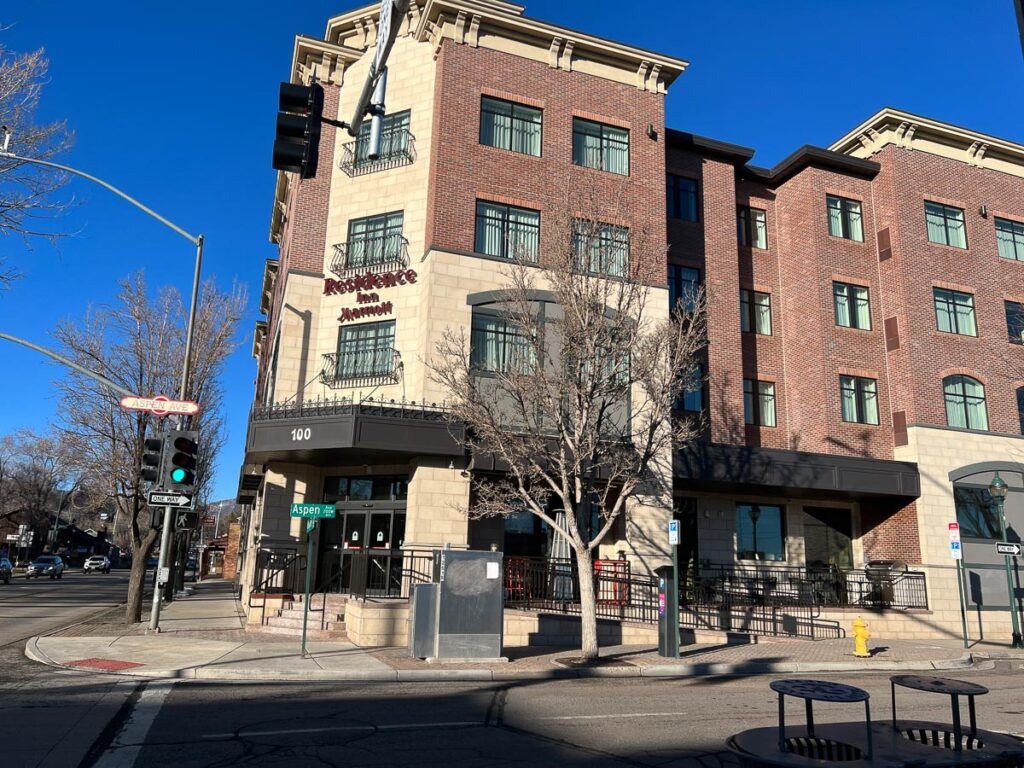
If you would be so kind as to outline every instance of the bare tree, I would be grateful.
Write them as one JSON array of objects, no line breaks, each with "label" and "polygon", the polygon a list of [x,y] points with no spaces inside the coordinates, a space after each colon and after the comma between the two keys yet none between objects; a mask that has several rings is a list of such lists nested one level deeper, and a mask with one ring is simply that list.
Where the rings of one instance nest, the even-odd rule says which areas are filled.
[{"label": "bare tree", "polygon": [[[12,150],[25,157],[49,159],[70,147],[72,137],[63,121],[41,124],[35,122],[35,115],[47,74],[48,62],[42,49],[29,53],[15,53],[0,45],[0,119],[13,136]],[[68,201],[57,197],[55,193],[67,183],[67,175],[56,170],[0,157],[0,235],[21,235],[24,245],[30,245],[33,239],[40,237],[53,242],[63,234],[47,225],[68,208]],[[7,287],[19,274],[14,267],[5,267],[5,254],[0,253],[0,289]]]},{"label": "bare tree", "polygon": [[[502,479],[475,478],[468,510],[471,517],[507,515],[526,509],[567,540],[577,564],[582,630],[582,658],[591,660],[599,655],[592,558],[631,503],[661,507],[667,520],[671,513],[672,449],[693,439],[698,428],[693,422],[673,417],[673,404],[698,373],[696,356],[705,344],[704,301],[699,294],[669,317],[669,307],[648,285],[651,276],[664,280],[665,253],[649,247],[647,232],[611,227],[601,222],[630,220],[619,204],[603,205],[596,195],[570,194],[558,210],[545,216],[548,231],[561,232],[556,249],[540,253],[538,265],[526,262],[521,243],[509,243],[517,258],[504,270],[507,287],[497,308],[504,342],[474,346],[465,329],[448,329],[428,363],[435,381],[451,392],[451,419],[466,425],[472,454],[492,456],[508,469]],[[642,270],[656,264],[654,275]]]},{"label": "bare tree", "polygon": [[[131,412],[120,408],[117,395],[91,379],[72,372],[58,382],[63,398],[64,432],[80,441],[80,462],[108,480],[107,497],[116,506],[111,536],[118,545],[133,552],[127,611],[128,623],[140,621],[145,567],[159,534],[153,526],[140,474],[145,438],[158,436],[161,421],[147,412]],[[139,395],[178,394],[188,312],[177,290],[165,287],[150,295],[142,272],[122,281],[117,305],[92,309],[83,320],[63,322],[54,333],[71,359]],[[204,284],[196,320],[189,398],[199,400],[203,410],[192,426],[200,430],[200,454],[204,460],[197,473],[198,494],[201,500],[207,497],[216,456],[222,443],[221,394],[220,378],[225,361],[235,347],[237,327],[246,305],[245,291],[236,286],[228,294],[219,291],[212,279]]]}]

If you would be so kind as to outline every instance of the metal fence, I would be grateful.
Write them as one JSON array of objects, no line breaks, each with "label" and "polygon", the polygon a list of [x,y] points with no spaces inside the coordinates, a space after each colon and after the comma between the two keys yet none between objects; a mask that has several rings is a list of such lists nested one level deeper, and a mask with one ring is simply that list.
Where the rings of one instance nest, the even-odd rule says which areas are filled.
[{"label": "metal fence", "polygon": [[378,235],[352,239],[346,242],[334,244],[334,256],[331,263],[331,270],[341,278],[354,273],[379,273],[408,266],[409,261],[408,248],[408,240],[400,234]]},{"label": "metal fence", "polygon": [[343,146],[340,167],[347,175],[354,176],[399,167],[413,163],[416,159],[415,136],[407,129],[402,128],[382,131],[380,153],[377,159],[370,159],[368,153],[369,144],[366,138],[362,137]]},{"label": "metal fence", "polygon": [[430,421],[444,421],[448,410],[444,404],[399,400],[375,399],[371,397],[356,401],[351,397],[305,399],[300,402],[289,402],[254,406],[251,411],[251,420],[256,421],[317,417],[339,415],[361,415],[384,416],[406,419],[418,419]]}]

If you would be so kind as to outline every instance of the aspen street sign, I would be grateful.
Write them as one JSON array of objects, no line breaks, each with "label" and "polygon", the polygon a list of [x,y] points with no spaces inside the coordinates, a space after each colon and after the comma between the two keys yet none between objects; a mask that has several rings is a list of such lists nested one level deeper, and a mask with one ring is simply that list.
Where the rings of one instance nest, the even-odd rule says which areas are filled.
[{"label": "aspen street sign", "polygon": [[1006,556],[1020,556],[1022,551],[1021,545],[1017,543],[1012,543],[996,542],[996,549],[998,554]]},{"label": "aspen street sign", "polygon": [[125,396],[119,401],[122,407],[129,410],[136,410],[149,411],[159,416],[165,416],[170,414],[179,415],[195,415],[200,409],[199,404],[193,401],[177,400],[172,400],[162,395],[152,397]]},{"label": "aspen street sign", "polygon": [[185,493],[172,491],[150,491],[148,498],[148,504],[151,506],[167,506],[181,508],[193,508],[193,495]]},{"label": "aspen street sign", "polygon": [[336,506],[332,504],[304,503],[292,503],[290,511],[290,517],[315,519],[332,518],[336,517]]}]

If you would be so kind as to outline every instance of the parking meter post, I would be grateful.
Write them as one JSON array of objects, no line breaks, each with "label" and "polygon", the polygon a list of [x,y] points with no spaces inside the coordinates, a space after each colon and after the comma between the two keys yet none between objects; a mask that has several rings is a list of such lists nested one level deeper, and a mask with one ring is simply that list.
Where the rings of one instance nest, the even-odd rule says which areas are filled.
[{"label": "parking meter post", "polygon": [[678,552],[679,548],[678,543],[672,545],[672,572],[673,597],[669,605],[674,621],[671,623],[674,628],[674,642],[675,656],[679,656],[680,640],[680,631],[679,610],[678,587],[680,583],[679,564]]},{"label": "parking meter post", "polygon": [[678,593],[677,582],[674,581],[675,568],[671,565],[664,565],[654,569],[658,580],[658,622],[659,656],[678,659],[679,653],[679,626]]}]

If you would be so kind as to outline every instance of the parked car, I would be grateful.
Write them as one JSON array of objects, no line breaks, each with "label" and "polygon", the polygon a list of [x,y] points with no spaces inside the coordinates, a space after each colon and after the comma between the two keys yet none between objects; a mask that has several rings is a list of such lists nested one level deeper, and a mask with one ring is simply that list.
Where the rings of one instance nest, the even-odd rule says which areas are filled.
[{"label": "parked car", "polygon": [[63,561],[59,556],[53,555],[43,555],[38,557],[28,565],[26,572],[26,579],[48,576],[51,580],[55,578],[61,580],[64,570],[64,565]]},{"label": "parked car", "polygon": [[106,557],[101,555],[94,555],[87,558],[83,566],[83,572],[87,574],[91,572],[99,572],[109,574],[111,566],[110,560]]},{"label": "parked car", "polygon": [[0,558],[0,579],[6,584],[10,584],[13,572],[13,566],[10,560],[6,558]]}]

